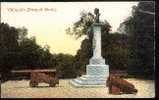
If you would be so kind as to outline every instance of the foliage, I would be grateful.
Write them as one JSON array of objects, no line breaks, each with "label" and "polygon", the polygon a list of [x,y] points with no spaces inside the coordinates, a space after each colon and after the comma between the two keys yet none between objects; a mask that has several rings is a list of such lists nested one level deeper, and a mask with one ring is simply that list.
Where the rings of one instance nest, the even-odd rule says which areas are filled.
[{"label": "foliage", "polygon": [[110,67],[110,70],[127,70],[128,64],[128,48],[127,44],[128,45],[127,41],[128,37],[124,34],[119,33],[115,32],[115,33],[110,34],[107,36],[103,37],[103,41],[102,44],[103,42],[102,48],[103,46],[102,50],[103,48],[103,57],[106,58],[106,64],[107,62]]},{"label": "foliage", "polygon": [[73,67],[74,60],[74,56],[67,54],[57,54],[56,56],[55,54],[56,64],[56,68],[58,72],[58,77],[61,78],[72,78],[76,76],[76,72],[74,66]]},{"label": "foliage", "polygon": [[[73,24],[72,28],[70,28],[70,27],[66,29],[66,34],[72,35],[73,36],[77,39],[84,35],[88,35],[86,36],[90,39],[92,39],[93,33],[91,32],[93,32],[91,27],[94,21],[94,17],[95,17],[92,13],[84,11],[82,11],[80,15],[80,19],[76,22]],[[105,20],[100,23],[103,23],[102,30],[104,33],[108,33],[111,29],[111,27],[109,23]]]},{"label": "foliage", "polygon": [[[16,56],[17,53],[14,52],[17,52],[18,43],[17,41],[18,37],[17,30],[13,27],[11,27],[7,24],[1,23],[0,26],[0,71],[2,75],[1,76],[4,80],[8,79],[6,77],[9,77],[9,74],[6,74],[10,69],[12,69],[13,66],[15,66]],[[6,76],[5,78],[4,73]]]},{"label": "foliage", "polygon": [[154,14],[153,16],[154,10],[154,2],[140,2],[138,5],[133,7],[133,11],[132,16],[131,16],[120,25],[125,25],[125,30],[128,35],[129,39],[129,59],[129,70],[128,70],[130,74],[134,75],[134,74],[140,77],[151,78],[153,78],[154,74]]}]

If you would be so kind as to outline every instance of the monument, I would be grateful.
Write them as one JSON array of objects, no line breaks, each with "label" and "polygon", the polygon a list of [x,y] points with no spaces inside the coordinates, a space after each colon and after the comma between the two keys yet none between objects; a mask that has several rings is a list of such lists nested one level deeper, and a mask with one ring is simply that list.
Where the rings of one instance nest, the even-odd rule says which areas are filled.
[{"label": "monument", "polygon": [[94,20],[95,20],[92,26],[93,30],[93,55],[91,59],[90,58],[89,63],[86,67],[86,75],[84,75],[75,79],[71,80],[70,83],[75,86],[78,87],[93,87],[106,86],[106,82],[109,75],[109,66],[105,64],[105,60],[101,55],[101,29],[102,23],[100,23],[99,18],[100,15],[98,7],[97,9],[96,7],[94,11],[95,15],[96,15]]}]

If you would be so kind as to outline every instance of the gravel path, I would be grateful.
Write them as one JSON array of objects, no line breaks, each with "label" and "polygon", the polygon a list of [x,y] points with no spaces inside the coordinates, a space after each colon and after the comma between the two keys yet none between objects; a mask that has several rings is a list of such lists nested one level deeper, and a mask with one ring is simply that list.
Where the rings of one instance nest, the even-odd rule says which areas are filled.
[{"label": "gravel path", "polygon": [[136,94],[130,94],[116,95],[112,95],[108,94],[108,88],[104,87],[94,88],[76,88],[69,84],[69,80],[60,80],[59,85],[58,87],[58,85],[55,87],[48,87],[48,84],[42,83],[40,83],[38,88],[33,88],[29,87],[29,82],[28,80],[14,81],[8,81],[2,84],[1,85],[1,98],[151,98],[155,97],[155,92],[154,81],[146,80],[130,79],[126,79],[130,82],[133,83],[138,90],[138,93]]}]

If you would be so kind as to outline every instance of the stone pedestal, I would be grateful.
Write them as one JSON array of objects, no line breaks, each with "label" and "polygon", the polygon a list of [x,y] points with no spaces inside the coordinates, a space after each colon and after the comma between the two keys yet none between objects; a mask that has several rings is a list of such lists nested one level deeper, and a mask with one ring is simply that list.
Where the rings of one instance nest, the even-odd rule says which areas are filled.
[{"label": "stone pedestal", "polygon": [[104,86],[105,88],[106,84],[107,78],[109,75],[109,66],[105,64],[105,60],[101,55],[101,25],[103,24],[98,23],[94,23],[92,27],[93,27],[94,36],[93,37],[93,56],[90,60],[88,65],[86,67],[86,75],[84,75],[75,79],[71,80],[70,83],[75,86],[78,87],[97,87]]},{"label": "stone pedestal", "polygon": [[109,66],[107,65],[87,65],[86,68],[86,75],[84,75],[75,79],[71,80],[70,83],[75,86],[78,87],[105,87],[106,85],[106,80],[109,75]]}]

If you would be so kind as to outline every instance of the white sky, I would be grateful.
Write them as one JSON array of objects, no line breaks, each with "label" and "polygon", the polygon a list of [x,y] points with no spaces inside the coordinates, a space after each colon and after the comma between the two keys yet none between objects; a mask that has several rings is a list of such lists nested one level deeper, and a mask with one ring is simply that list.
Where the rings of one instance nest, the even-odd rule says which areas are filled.
[{"label": "white sky", "polygon": [[[126,18],[131,15],[131,10],[133,5],[137,5],[138,2],[123,2],[119,1],[121,2],[37,2],[39,3],[33,2],[1,2],[1,20],[2,22],[6,22],[10,25],[16,27],[26,27],[28,30],[29,36],[35,36],[38,44],[42,45],[48,44],[52,53],[66,53],[70,54],[75,55],[78,49],[80,48],[81,42],[83,38],[76,40],[72,37],[68,35],[65,34],[65,29],[72,25],[75,22],[79,20],[80,16],[80,12],[84,10],[89,11],[93,13],[94,9],[95,8],[99,8],[101,14],[100,19],[102,20],[106,19],[110,24],[112,27],[112,31],[116,31],[120,24]],[[29,8],[34,9],[43,9],[38,11],[28,10]],[[46,11],[45,8],[51,9],[53,10]],[[13,8],[13,11],[9,10]]]}]

